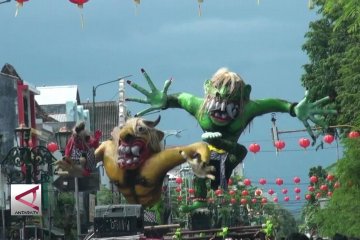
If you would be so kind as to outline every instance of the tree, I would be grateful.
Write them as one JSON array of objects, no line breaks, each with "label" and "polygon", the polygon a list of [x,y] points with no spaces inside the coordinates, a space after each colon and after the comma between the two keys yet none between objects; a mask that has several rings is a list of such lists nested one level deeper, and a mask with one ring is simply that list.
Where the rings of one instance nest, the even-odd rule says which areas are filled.
[{"label": "tree", "polygon": [[292,216],[291,212],[277,204],[271,203],[269,203],[264,206],[264,211],[275,227],[276,233],[276,239],[286,238],[290,233],[296,232],[298,231],[296,222],[293,215]]},{"label": "tree", "polygon": [[359,223],[360,215],[360,179],[359,175],[360,169],[360,162],[358,158],[360,155],[360,148],[359,150],[360,139],[348,139],[346,142],[345,157],[339,161],[337,168],[337,174],[342,185],[340,188],[335,191],[329,203],[326,208],[320,211],[317,217],[317,221],[321,233],[331,237],[336,233],[341,233],[350,236],[360,236],[360,221]]},{"label": "tree", "polygon": [[[310,197],[302,210],[302,218],[303,224],[300,225],[301,232],[307,232],[313,235],[317,233],[319,228],[318,215],[320,211],[320,204],[319,200],[330,197],[334,191],[334,186],[337,179],[331,174],[326,171],[322,166],[316,166],[318,167],[313,167],[309,169],[309,177],[316,177],[316,182],[310,182],[309,188],[313,188],[307,193]],[[332,178],[327,178],[330,174]]]},{"label": "tree", "polygon": [[358,93],[360,89],[360,17],[360,8],[357,0],[316,0],[315,3],[318,8],[318,13],[323,16],[320,19],[310,23],[309,32],[305,35],[307,40],[303,46],[303,50],[309,55],[310,62],[304,65],[305,73],[302,77],[302,83],[309,90],[312,101],[320,95],[325,95],[336,96],[335,105],[339,112],[338,116],[329,118],[330,125],[343,124],[354,125],[360,118],[360,95]]},{"label": "tree", "polygon": [[[360,130],[360,124],[360,5],[358,0],[313,0],[321,18],[311,23],[309,31],[306,35],[307,40],[303,47],[304,51],[308,54],[310,62],[304,66],[305,73],[302,77],[302,84],[309,89],[311,97],[315,99],[319,95],[329,94],[336,96],[335,105],[339,112],[338,116],[328,119],[330,125],[351,125],[352,130]],[[328,236],[332,235],[337,232],[351,236],[359,236],[360,232],[359,219],[360,206],[359,202],[360,192],[360,163],[357,158],[360,154],[359,140],[349,139],[342,139],[345,147],[345,157],[338,162],[336,168],[336,174],[342,186],[335,191],[328,205],[323,211],[317,207],[316,199],[312,199],[312,205],[307,204],[303,212],[307,213],[307,223],[312,225]]]}]

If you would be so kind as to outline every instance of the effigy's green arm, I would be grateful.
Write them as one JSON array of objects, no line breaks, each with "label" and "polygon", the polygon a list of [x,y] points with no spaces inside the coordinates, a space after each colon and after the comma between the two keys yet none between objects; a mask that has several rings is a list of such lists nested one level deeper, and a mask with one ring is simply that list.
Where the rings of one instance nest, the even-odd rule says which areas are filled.
[{"label": "effigy's green arm", "polygon": [[288,113],[292,116],[296,116],[294,112],[294,108],[296,104],[297,103],[291,103],[285,100],[280,99],[276,99],[268,98],[270,99],[265,99],[253,100],[248,103],[245,108],[245,114],[248,114],[248,116],[254,117],[262,115],[268,113],[275,112]]},{"label": "effigy's green arm", "polygon": [[166,108],[181,108],[183,109],[192,115],[196,117],[198,114],[200,109],[203,102],[203,98],[200,98],[188,93],[184,92],[180,93],[168,95]]}]

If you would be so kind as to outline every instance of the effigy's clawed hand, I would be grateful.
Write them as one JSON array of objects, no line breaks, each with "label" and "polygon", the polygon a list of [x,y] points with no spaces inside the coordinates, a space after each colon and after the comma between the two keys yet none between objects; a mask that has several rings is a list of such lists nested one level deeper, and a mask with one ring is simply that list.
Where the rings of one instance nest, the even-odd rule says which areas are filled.
[{"label": "effigy's clawed hand", "polygon": [[295,106],[294,111],[298,119],[303,123],[306,128],[307,131],[312,138],[313,140],[313,145],[315,142],[316,138],[308,121],[310,120],[310,121],[324,129],[328,127],[327,123],[323,120],[325,115],[333,114],[337,114],[337,111],[333,109],[323,109],[320,105],[329,101],[331,97],[325,97],[312,103],[312,102],[309,101],[308,96],[308,91],[305,92],[305,97]]},{"label": "effigy's clawed hand", "polygon": [[195,154],[194,156],[190,157],[183,151],[179,151],[182,156],[188,163],[191,167],[193,172],[197,177],[202,178],[208,178],[214,180],[215,178],[215,176],[211,173],[215,171],[215,167],[207,164],[206,162],[202,161],[201,162],[201,158],[200,154]]},{"label": "effigy's clawed hand", "polygon": [[129,80],[127,82],[129,85],[141,93],[146,97],[142,99],[140,98],[126,98],[126,101],[138,102],[139,103],[150,104],[150,107],[136,114],[136,116],[142,116],[146,114],[147,113],[165,108],[167,104],[167,92],[172,82],[172,80],[166,80],[164,84],[164,86],[162,90],[157,89],[153,82],[144,69],[141,69],[141,71],[148,84],[150,88],[150,91],[149,91],[137,84]]}]

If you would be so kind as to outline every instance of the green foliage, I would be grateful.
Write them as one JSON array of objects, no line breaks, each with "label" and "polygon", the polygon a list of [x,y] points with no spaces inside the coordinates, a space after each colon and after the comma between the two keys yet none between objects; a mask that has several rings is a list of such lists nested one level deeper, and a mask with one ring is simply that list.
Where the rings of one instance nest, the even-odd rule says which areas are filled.
[{"label": "green foliage", "polygon": [[359,126],[354,123],[359,122],[360,116],[360,94],[356,94],[360,91],[360,7],[358,0],[316,0],[315,3],[318,8],[318,13],[323,17],[309,24],[309,31],[306,35],[307,40],[302,49],[309,55],[310,62],[304,65],[305,73],[302,77],[302,83],[309,91],[312,100],[324,95],[337,96],[333,106],[340,112],[337,117],[334,116],[327,119],[330,125],[342,125],[346,124],[354,126]]},{"label": "green foliage", "polygon": [[[336,91],[336,99],[334,103],[339,112],[338,116],[328,119],[330,125],[351,125],[352,129],[342,129],[343,133],[360,129],[360,13],[360,5],[358,0],[313,0],[321,18],[309,24],[309,31],[306,35],[307,40],[302,49],[308,54],[310,62],[304,66],[305,73],[302,77],[303,85],[308,88],[313,99],[320,95],[334,94]],[[326,236],[331,236],[336,233],[352,236],[360,236],[360,224],[359,220],[360,206],[360,163],[359,159],[360,153],[359,147],[360,139],[342,139],[345,147],[344,156],[336,165],[336,174],[342,187],[335,191],[326,208],[320,210],[318,200],[313,198],[306,205],[303,211],[305,222],[303,229],[311,230],[316,229]],[[312,174],[323,174],[317,169],[312,169]]]},{"label": "green foliage", "polygon": [[345,186],[335,191],[332,198],[325,209],[319,211],[317,215],[315,220],[319,227],[320,232],[324,236],[332,236],[336,233],[340,233],[349,236],[355,237],[360,236],[360,205],[359,201],[360,197],[360,189],[354,186],[350,187]]},{"label": "green foliage", "polygon": [[339,161],[337,168],[337,175],[339,176],[339,180],[342,186],[334,192],[333,196],[326,209],[322,210],[317,219],[320,226],[321,233],[331,236],[337,232],[350,236],[360,236],[360,224],[359,220],[360,216],[360,171],[360,163],[359,159],[360,153],[360,138],[357,139],[348,139],[344,141],[345,147],[344,158]]},{"label": "green foliage", "polygon": [[[324,236],[332,236],[336,233],[340,233],[349,236],[360,236],[360,223],[358,220],[360,217],[360,178],[359,174],[360,170],[360,163],[359,159],[360,153],[360,139],[347,139],[343,141],[345,146],[344,158],[337,163],[336,170],[336,175],[341,185],[341,187],[333,191],[332,185],[329,185],[329,190],[334,192],[325,209],[320,209],[318,200],[314,197],[308,202],[303,210],[303,215],[305,219],[305,225],[302,226],[302,230],[306,230],[310,231],[317,230]],[[323,169],[319,168],[311,168],[309,175],[323,173]],[[320,177],[319,182],[323,181]]]},{"label": "green foliage", "polygon": [[76,239],[76,231],[75,226],[76,228],[76,221],[75,223],[76,218],[74,214],[74,207],[75,203],[74,194],[71,192],[60,192],[57,197],[57,201],[56,206],[54,213],[54,225],[64,230],[65,235],[66,239],[73,240],[71,239]]},{"label": "green foliage", "polygon": [[97,205],[108,205],[112,204],[113,198],[113,196],[112,191],[105,187],[107,186],[101,184],[100,189],[96,194],[97,201]]},{"label": "green foliage", "polygon": [[271,203],[267,203],[264,207],[264,213],[266,213],[266,219],[270,220],[272,223],[275,231],[276,239],[285,238],[292,232],[297,232],[297,224],[292,214],[286,209],[277,204]]},{"label": "green foliage", "polygon": [[359,159],[360,153],[360,138],[355,138],[357,139],[348,139],[344,140],[345,143],[344,158],[339,161],[337,168],[337,174],[342,185],[348,186],[352,186],[355,188],[360,188],[360,163]]}]

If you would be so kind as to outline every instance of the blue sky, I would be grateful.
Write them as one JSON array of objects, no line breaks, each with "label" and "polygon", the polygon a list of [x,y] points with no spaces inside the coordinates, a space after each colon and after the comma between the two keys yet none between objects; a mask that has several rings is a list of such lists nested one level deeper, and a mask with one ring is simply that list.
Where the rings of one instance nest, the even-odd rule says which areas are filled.
[{"label": "blue sky", "polygon": [[[299,81],[303,72],[302,66],[309,60],[301,48],[310,21],[316,19],[315,13],[307,8],[308,0],[261,0],[258,6],[256,0],[235,0],[217,1],[205,0],[202,6],[202,17],[198,15],[197,0],[144,0],[137,8],[132,0],[90,0],[81,11],[73,4],[68,1],[50,0],[29,0],[15,18],[15,1],[0,5],[0,65],[7,63],[12,64],[24,80],[36,86],[75,84],[79,85],[81,101],[92,100],[92,86],[115,79],[120,76],[133,75],[130,79],[147,87],[139,69],[145,68],[157,86],[162,87],[164,81],[172,76],[174,80],[169,92],[188,92],[199,96],[203,96],[203,84],[219,67],[227,67],[241,75],[247,83],[252,85],[251,99],[268,98],[281,98],[293,102],[300,101],[305,92]],[[327,166],[337,160],[337,150],[334,143],[324,150],[316,152],[312,148],[305,151],[297,145],[298,138],[308,135],[304,133],[279,135],[287,144],[284,152],[276,155],[271,144],[271,115],[265,115],[254,120],[249,132],[244,133],[239,142],[247,146],[253,142],[260,143],[262,150],[254,156],[250,152],[245,161],[245,174],[256,183],[260,177],[267,178],[268,182],[274,182],[276,177],[281,177],[289,184],[294,176],[300,176],[304,182],[308,182],[307,174],[309,167],[320,165]],[[164,130],[185,129],[180,138],[168,137],[167,143],[171,145],[191,143],[200,139],[201,131],[195,120],[182,110],[168,110],[161,113],[162,117],[160,128]],[[303,128],[302,123],[286,114],[276,114],[279,130],[294,130]],[[117,84],[113,83],[98,87],[96,101],[117,100]],[[146,106],[129,102],[128,107],[134,113]],[[142,96],[128,87],[127,96]],[[301,204],[293,199],[291,207],[298,208]],[[84,17],[84,29],[80,23],[80,11]],[[271,187],[278,191],[277,185],[265,185],[265,190]],[[156,118],[156,114],[146,116],[150,119]],[[286,186],[292,191],[294,184]]]}]

